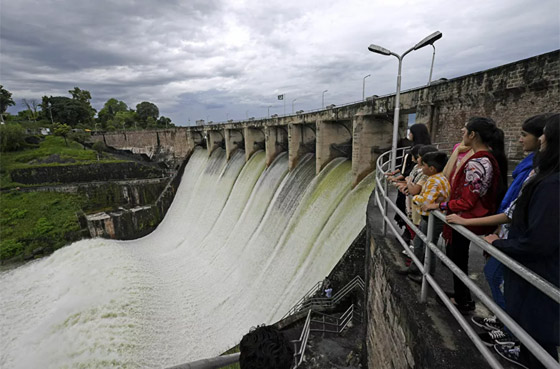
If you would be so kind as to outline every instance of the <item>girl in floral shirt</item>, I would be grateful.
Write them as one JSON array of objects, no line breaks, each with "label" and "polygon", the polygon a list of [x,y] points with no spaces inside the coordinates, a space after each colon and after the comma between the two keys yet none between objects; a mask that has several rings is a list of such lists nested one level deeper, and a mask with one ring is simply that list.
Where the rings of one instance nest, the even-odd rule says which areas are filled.
[{"label": "girl in floral shirt", "polygon": [[[470,119],[463,129],[463,143],[471,148],[474,153],[456,172],[451,183],[451,195],[449,201],[430,205],[427,209],[437,209],[458,214],[464,218],[477,218],[493,214],[497,211],[497,207],[504,195],[507,185],[507,160],[504,154],[504,135],[502,130],[497,127],[494,121],[488,118],[475,117]],[[468,276],[469,240],[448,226],[444,226],[443,236],[448,242],[447,252],[450,259]],[[469,290],[458,277],[454,276],[454,293],[450,296],[460,311],[465,312],[473,311],[475,307]],[[467,227],[474,233],[481,235],[491,233],[494,227],[482,226]]]}]

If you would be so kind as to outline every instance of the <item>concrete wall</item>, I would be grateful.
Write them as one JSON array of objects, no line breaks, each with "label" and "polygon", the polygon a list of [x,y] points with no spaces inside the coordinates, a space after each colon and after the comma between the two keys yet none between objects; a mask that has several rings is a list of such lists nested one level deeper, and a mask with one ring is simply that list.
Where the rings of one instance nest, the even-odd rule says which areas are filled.
[{"label": "concrete wall", "polygon": [[25,184],[60,183],[67,183],[131,179],[144,178],[159,178],[168,176],[164,170],[134,162],[123,162],[119,163],[107,163],[80,165],[68,165],[46,166],[18,169],[12,170],[10,174],[13,182]]},{"label": "concrete wall", "polygon": [[367,223],[366,266],[367,285],[365,318],[367,323],[365,338],[368,368],[400,369],[413,368],[417,369],[450,368],[460,369],[485,368],[490,367],[445,307],[441,306],[431,296],[428,303],[419,302],[420,287],[404,276],[396,274],[395,269],[402,267],[402,248],[390,239],[383,236],[380,231],[380,215],[371,198],[368,204]]},{"label": "concrete wall", "polygon": [[[109,133],[94,136],[94,140],[104,140],[107,145],[153,156],[180,160],[186,158],[204,136],[209,153],[219,146],[224,147],[229,155],[239,148],[245,150],[247,159],[262,139],[263,134],[268,166],[280,152],[288,150],[290,170],[294,168],[301,156],[308,152],[315,152],[317,173],[336,156],[350,156],[344,151],[345,145],[352,144],[351,156],[353,163],[354,185],[374,169],[376,156],[390,147],[395,95],[387,96],[371,98],[364,102],[312,112],[260,120],[192,127],[179,127],[171,130]],[[404,138],[408,114],[415,113],[417,122],[426,124],[429,128],[434,142],[458,142],[461,138],[460,130],[469,117],[480,115],[493,118],[506,134],[506,152],[511,159],[520,159],[522,153],[517,141],[522,122],[529,117],[539,113],[560,111],[560,51],[549,53],[446,81],[436,81],[431,85],[405,91],[401,94],[401,115],[399,132]]]}]

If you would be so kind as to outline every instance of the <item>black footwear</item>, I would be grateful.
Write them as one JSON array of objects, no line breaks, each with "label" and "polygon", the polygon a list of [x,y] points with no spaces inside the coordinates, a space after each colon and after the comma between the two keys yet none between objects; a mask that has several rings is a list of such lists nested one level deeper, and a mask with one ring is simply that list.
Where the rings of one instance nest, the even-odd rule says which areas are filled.
[{"label": "black footwear", "polygon": [[471,300],[464,303],[457,303],[455,300],[454,304],[461,313],[466,314],[467,314],[475,310],[475,302],[472,300]]},{"label": "black footwear", "polygon": [[487,318],[486,318],[479,316],[474,316],[470,319],[474,324],[488,331],[501,330],[503,329],[503,325],[495,316]]},{"label": "black footwear", "polygon": [[523,368],[528,369],[528,367],[522,363],[520,362],[519,358],[520,350],[519,346],[496,345],[494,345],[494,348],[497,353],[502,357],[507,360]]},{"label": "black footwear", "polygon": [[489,332],[480,333],[479,336],[483,343],[487,346],[492,347],[496,345],[504,345],[511,346],[515,345],[515,339],[508,334],[501,330],[494,330]]}]

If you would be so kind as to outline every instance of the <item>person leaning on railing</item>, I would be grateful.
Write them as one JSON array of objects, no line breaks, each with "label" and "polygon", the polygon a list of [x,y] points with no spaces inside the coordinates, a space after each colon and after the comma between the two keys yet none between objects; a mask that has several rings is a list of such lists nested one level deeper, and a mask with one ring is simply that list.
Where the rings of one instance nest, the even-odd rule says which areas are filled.
[{"label": "person leaning on railing", "polygon": [[[515,201],[519,195],[523,185],[533,173],[533,160],[535,152],[539,150],[539,138],[542,134],[546,120],[553,114],[541,114],[528,119],[523,123],[519,141],[522,146],[523,152],[529,153],[514,170],[512,174],[513,180],[506,193],[497,214],[479,218],[466,219],[457,214],[451,214],[446,217],[446,222],[467,226],[500,226],[495,233],[501,238],[507,238],[509,231],[509,226],[515,206]],[[487,255],[487,260],[483,270],[494,300],[505,311],[505,301],[502,290],[504,265],[491,255]],[[500,330],[504,328],[500,321],[495,317],[488,317],[474,316],[470,319],[478,326],[490,331]],[[495,343],[493,337],[498,337],[503,343],[503,338],[507,336],[509,332],[491,333],[481,334],[481,338],[490,345]]]},{"label": "person leaning on railing", "polygon": [[[467,218],[481,217],[494,214],[505,192],[507,180],[507,160],[503,152],[504,144],[504,136],[503,131],[496,127],[495,122],[489,118],[476,117],[469,119],[463,130],[463,145],[470,147],[474,153],[469,159],[465,161],[455,173],[451,187],[450,200],[428,205],[425,210],[437,209],[451,213],[460,213],[462,217]],[[447,253],[450,259],[468,276],[469,240],[458,232],[446,225],[444,228],[443,235],[447,242]],[[475,310],[475,304],[471,297],[470,291],[458,277],[453,275],[454,292],[449,294],[452,301],[460,311],[465,313]],[[495,227],[468,227],[474,234],[483,235],[492,232]]]},{"label": "person leaning on railing", "polygon": [[[541,146],[537,160],[537,172],[525,185],[517,201],[507,239],[500,239],[495,235],[486,236],[485,240],[557,287],[560,285],[560,236],[558,231],[560,212],[560,177],[559,170],[560,114],[555,114],[547,119],[543,134],[540,139]],[[515,273],[506,268],[504,272],[504,292],[507,313],[553,357],[558,360],[557,347],[560,343],[560,311],[557,303]],[[496,351],[509,360],[515,361],[531,369],[544,367],[522,343],[519,348],[513,347],[495,346]]]},{"label": "person leaning on railing", "polygon": [[[422,172],[428,177],[422,188],[421,193],[413,197],[413,202],[420,207],[420,214],[422,219],[420,225],[420,229],[423,234],[427,234],[428,227],[429,211],[424,210],[429,204],[446,200],[449,196],[450,190],[450,186],[447,178],[443,175],[442,171],[447,161],[447,154],[443,152],[430,152],[422,155]],[[425,244],[417,234],[414,240],[414,253],[418,259],[422,261],[424,257]],[[415,264],[411,264],[408,275],[410,279],[421,284],[421,275]],[[432,238],[429,242],[437,242],[437,239],[443,228],[443,223],[437,218],[434,223],[434,228]],[[435,254],[431,253],[430,273],[434,274],[436,265],[435,260]]]},{"label": "person leaning on railing", "polygon": [[[426,145],[431,144],[431,139],[427,128],[424,124],[419,123],[412,125],[409,129],[408,138],[414,146],[419,144]],[[400,173],[396,172],[390,174],[389,180],[394,181],[403,181],[410,173],[414,165],[412,161],[412,157],[408,151],[404,157]],[[394,219],[400,228],[405,227],[405,229],[402,235],[406,242],[410,242],[411,238],[410,230],[406,226],[406,222],[397,214],[395,214]],[[406,196],[403,192],[398,192],[395,204],[403,213],[406,213]]]}]

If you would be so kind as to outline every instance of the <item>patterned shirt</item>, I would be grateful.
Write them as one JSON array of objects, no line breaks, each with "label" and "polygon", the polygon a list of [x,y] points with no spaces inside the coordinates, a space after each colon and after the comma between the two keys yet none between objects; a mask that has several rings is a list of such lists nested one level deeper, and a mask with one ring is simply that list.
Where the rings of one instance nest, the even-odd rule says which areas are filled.
[{"label": "patterned shirt", "polygon": [[[438,198],[442,198],[444,201],[447,200],[450,194],[450,185],[446,177],[441,172],[434,175],[428,177],[427,181],[423,184],[422,190],[420,194],[413,197],[413,201],[419,206],[426,204],[430,204],[435,203]],[[424,211],[420,210],[420,214],[425,216],[429,215],[429,211]]]},{"label": "patterned shirt", "polygon": [[468,186],[471,192],[479,194],[482,198],[487,192],[492,183],[493,173],[492,165],[490,161],[487,157],[480,157],[482,158],[471,159],[465,166],[465,186]]}]

